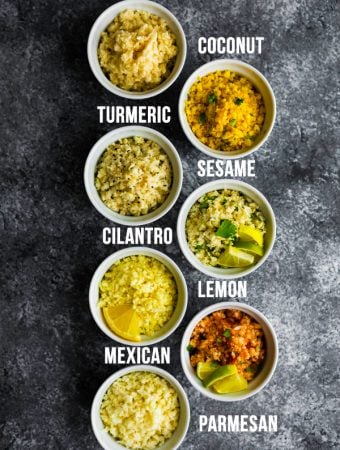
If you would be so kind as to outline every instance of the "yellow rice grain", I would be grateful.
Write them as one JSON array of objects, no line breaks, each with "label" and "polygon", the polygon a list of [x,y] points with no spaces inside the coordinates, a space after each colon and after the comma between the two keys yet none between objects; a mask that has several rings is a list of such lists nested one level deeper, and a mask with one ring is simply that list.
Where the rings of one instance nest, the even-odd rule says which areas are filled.
[{"label": "yellow rice grain", "polygon": [[213,149],[227,152],[239,150],[245,151],[252,146],[260,134],[265,118],[265,109],[262,96],[248,79],[234,72],[227,70],[213,72],[199,78],[192,86],[189,91],[185,106],[185,110],[188,122],[193,132],[202,143]]}]

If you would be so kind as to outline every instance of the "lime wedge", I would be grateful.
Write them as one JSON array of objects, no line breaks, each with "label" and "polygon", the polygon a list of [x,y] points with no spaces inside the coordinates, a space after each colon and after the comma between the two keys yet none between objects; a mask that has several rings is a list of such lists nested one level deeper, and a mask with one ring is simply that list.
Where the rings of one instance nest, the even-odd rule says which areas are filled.
[{"label": "lime wedge", "polygon": [[222,366],[217,369],[203,380],[202,384],[206,387],[208,387],[212,385],[219,380],[223,379],[237,373],[237,369],[235,365],[224,365],[226,366]]},{"label": "lime wedge", "polygon": [[249,265],[253,264],[255,259],[253,255],[250,254],[232,246],[229,246],[227,250],[219,257],[218,264],[224,267],[236,267],[236,268],[249,266]]},{"label": "lime wedge", "polygon": [[248,384],[247,380],[241,375],[237,373],[230,376],[217,381],[213,384],[213,389],[218,393],[223,394],[241,391],[247,388]]},{"label": "lime wedge", "polygon": [[197,366],[197,376],[202,380],[204,379],[215,371],[220,366],[216,363],[212,362],[199,362]]},{"label": "lime wedge", "polygon": [[238,234],[239,238],[245,241],[253,241],[257,243],[260,247],[263,247],[263,232],[254,228],[250,226],[240,225],[238,229]]},{"label": "lime wedge", "polygon": [[261,247],[257,244],[249,241],[239,241],[234,244],[235,247],[245,251],[245,252],[256,255],[261,256],[263,256],[263,247]]}]

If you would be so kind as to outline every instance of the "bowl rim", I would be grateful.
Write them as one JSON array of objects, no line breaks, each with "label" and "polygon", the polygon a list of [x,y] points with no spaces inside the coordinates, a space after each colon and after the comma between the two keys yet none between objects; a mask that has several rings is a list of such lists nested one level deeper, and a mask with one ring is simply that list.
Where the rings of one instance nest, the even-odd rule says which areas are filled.
[{"label": "bowl rim", "polygon": [[[257,309],[247,304],[239,302],[232,302],[226,301],[212,304],[199,311],[191,320],[184,331],[181,343],[180,351],[182,368],[188,380],[195,389],[202,394],[212,399],[224,402],[231,402],[244,400],[253,396],[260,392],[270,381],[277,367],[279,351],[276,333],[271,323],[266,317],[266,316]],[[216,394],[206,388],[197,384],[193,381],[194,375],[188,370],[187,363],[187,352],[186,348],[193,330],[197,323],[205,317],[213,312],[225,309],[240,309],[256,319],[254,315],[259,317],[264,322],[270,333],[271,338],[274,350],[273,360],[270,366],[270,369],[267,375],[261,383],[254,389],[244,394],[235,393],[232,397],[227,394]]]},{"label": "bowl rim", "polygon": [[[257,69],[251,65],[238,59],[231,59],[223,58],[213,60],[204,64],[199,67],[188,77],[181,90],[179,98],[178,107],[179,120],[184,133],[193,146],[205,154],[211,157],[226,160],[230,159],[232,160],[246,157],[259,150],[269,137],[275,124],[276,116],[276,99],[272,88],[266,77]],[[202,70],[212,68],[225,63],[225,70],[232,70],[236,72],[238,71],[234,69],[230,69],[230,66],[239,65],[252,72],[261,79],[267,89],[272,105],[272,119],[268,128],[259,141],[257,142],[251,147],[243,152],[237,153],[237,151],[228,153],[212,149],[199,140],[192,131],[188,123],[184,109],[185,102],[189,89],[197,79]],[[219,69],[208,71],[206,74],[211,73]]]},{"label": "bowl rim", "polygon": [[[187,197],[180,210],[178,215],[176,231],[179,246],[183,254],[189,263],[198,270],[206,275],[219,279],[229,280],[242,277],[250,274],[259,268],[267,259],[271,253],[276,239],[276,220],[274,212],[269,202],[261,192],[251,185],[240,180],[234,179],[219,179],[205,183],[197,188]],[[224,188],[242,191],[242,188],[248,189],[253,193],[260,198],[268,210],[272,227],[272,237],[267,246],[266,253],[258,260],[256,264],[250,266],[238,272],[230,272],[230,269],[221,269],[221,273],[214,273],[210,267],[213,267],[202,263],[193,253],[190,249],[186,237],[186,231],[185,227],[187,216],[191,208],[198,198],[205,193],[215,190],[219,190]],[[223,273],[224,270],[229,270],[229,272]],[[235,185],[238,187],[233,187]]]},{"label": "bowl rim", "polygon": [[[133,372],[142,371],[154,373],[165,379],[175,388],[177,393],[181,398],[185,411],[184,415],[180,414],[179,423],[182,419],[180,418],[184,416],[184,431],[181,435],[177,444],[173,449],[175,450],[181,445],[185,438],[189,427],[191,414],[190,409],[190,404],[186,393],[184,389],[177,379],[172,374],[165,370],[156,366],[142,364],[138,365],[128,366],[117,371],[112,374],[107,378],[104,381],[99,387],[93,399],[91,407],[91,424],[93,432],[100,445],[102,445],[105,450],[112,450],[112,448],[104,447],[101,441],[101,436],[97,427],[95,419],[97,413],[98,413],[101,402],[105,393],[109,387],[114,381],[123,376]],[[114,438],[111,439],[115,442]],[[122,446],[122,448],[126,448]]]},{"label": "bowl rim", "polygon": [[[155,222],[167,214],[174,206],[181,192],[183,180],[183,168],[181,159],[177,150],[170,140],[163,134],[153,128],[137,125],[130,125],[117,128],[108,132],[96,141],[89,153],[86,160],[83,173],[83,178],[86,192],[89,199],[94,208],[103,216],[113,222],[121,225],[130,226],[143,226]],[[164,205],[168,197],[165,200],[157,209],[142,216],[125,216],[115,212],[105,205],[99,197],[98,192],[94,192],[92,178],[95,171],[96,164],[94,164],[94,170],[91,169],[92,165],[92,161],[98,153],[97,161],[104,152],[107,146],[107,144],[104,149],[104,144],[107,140],[112,139],[111,143],[117,142],[120,138],[116,136],[123,134],[127,137],[138,136],[138,131],[150,135],[147,139],[152,140],[152,135],[165,144],[163,148],[161,145],[162,150],[166,153],[171,163],[173,174],[173,178],[178,177],[178,183],[173,182],[168,195],[173,195],[173,198],[165,208]],[[133,218],[133,222],[128,221]]]},{"label": "bowl rim", "polygon": [[[133,246],[116,251],[104,259],[97,267],[92,276],[89,288],[89,308],[93,319],[102,332],[112,340],[123,345],[140,347],[153,345],[166,339],[173,334],[182,322],[187,309],[188,299],[188,290],[185,278],[181,270],[174,260],[162,252],[151,247]],[[98,284],[108,269],[116,262],[126,257],[136,255],[143,255],[155,258],[163,264],[164,259],[172,269],[170,273],[177,275],[180,281],[183,292],[182,304],[179,315],[171,328],[163,334],[147,340],[138,342],[130,341],[115,334],[106,326],[103,319],[98,317],[97,311],[98,295]],[[176,281],[177,289],[180,289]]]},{"label": "bowl rim", "polygon": [[141,11],[146,6],[153,8],[157,11],[168,17],[175,24],[180,40],[177,44],[179,49],[181,50],[177,56],[179,63],[177,69],[172,71],[168,78],[164,80],[161,84],[150,90],[141,92],[128,91],[120,88],[106,78],[98,63],[98,57],[95,58],[91,48],[94,41],[95,35],[103,18],[112,12],[112,21],[122,10],[130,8],[131,0],[123,0],[108,7],[99,15],[93,24],[90,31],[87,42],[87,52],[88,62],[92,72],[96,79],[105,89],[118,96],[124,98],[136,100],[142,100],[154,97],[160,94],[169,88],[177,79],[182,71],[186,60],[187,52],[187,45],[185,33],[179,21],[173,13],[167,8],[160,4],[150,0],[135,0],[134,3],[139,3]]}]

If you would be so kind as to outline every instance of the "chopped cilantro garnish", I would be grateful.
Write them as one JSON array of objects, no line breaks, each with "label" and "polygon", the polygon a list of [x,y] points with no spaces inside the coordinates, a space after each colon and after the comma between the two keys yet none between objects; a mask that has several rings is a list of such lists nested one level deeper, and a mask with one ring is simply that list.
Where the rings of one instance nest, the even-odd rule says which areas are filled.
[{"label": "chopped cilantro garnish", "polygon": [[194,354],[196,349],[195,347],[190,344],[186,347],[188,348],[186,348],[190,355]]},{"label": "chopped cilantro garnish", "polygon": [[206,115],[203,111],[201,114],[200,112],[199,118],[199,122],[202,124],[206,122]]},{"label": "chopped cilantro garnish", "polygon": [[211,104],[216,103],[217,97],[214,92],[213,92],[209,94],[208,99],[209,104]]},{"label": "chopped cilantro garnish", "polygon": [[237,106],[241,105],[244,101],[243,98],[237,98],[239,97],[235,98],[234,102]]},{"label": "chopped cilantro garnish", "polygon": [[256,137],[254,136],[252,136],[248,134],[244,137],[246,137],[246,139],[250,139],[251,141],[255,141]]},{"label": "chopped cilantro garnish", "polygon": [[235,127],[236,123],[236,118],[235,120],[234,118],[230,120],[229,124],[233,127]]},{"label": "chopped cilantro garnish", "polygon": [[203,249],[204,249],[204,244],[198,244],[195,246],[195,250],[199,251]]},{"label": "chopped cilantro garnish", "polygon": [[237,228],[233,222],[228,219],[225,219],[221,221],[220,225],[215,234],[217,236],[225,238],[229,238],[234,239],[236,236]]},{"label": "chopped cilantro garnish", "polygon": [[204,200],[204,201],[200,203],[199,208],[202,209],[207,209],[209,207],[209,203],[208,200]]},{"label": "chopped cilantro garnish", "polygon": [[227,338],[231,338],[231,331],[228,329],[226,329],[223,334],[223,336]]}]

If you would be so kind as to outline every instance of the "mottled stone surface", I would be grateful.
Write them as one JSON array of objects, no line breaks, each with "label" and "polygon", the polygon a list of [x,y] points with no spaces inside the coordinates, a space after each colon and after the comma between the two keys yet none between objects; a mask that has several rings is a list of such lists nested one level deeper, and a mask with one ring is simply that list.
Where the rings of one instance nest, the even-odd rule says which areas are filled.
[{"label": "mottled stone surface", "polygon": [[[185,174],[182,193],[175,207],[159,224],[175,226],[178,210],[188,194],[208,179],[197,179],[195,162],[203,156],[190,145],[180,129],[176,106],[181,86],[192,71],[214,57],[197,55],[197,39],[199,35],[265,36],[263,55],[244,56],[243,60],[252,64],[268,77],[276,94],[278,114],[274,131],[266,144],[256,155],[256,179],[249,180],[269,198],[277,217],[278,234],[274,250],[268,261],[248,278],[248,303],[261,310],[272,322],[277,332],[280,348],[278,367],[269,386],[251,399],[234,404],[221,404],[203,397],[190,386],[180,367],[178,348],[183,331],[193,315],[212,301],[197,300],[197,280],[207,279],[187,264],[176,243],[167,248],[160,248],[176,260],[185,273],[190,291],[189,307],[182,325],[165,343],[172,346],[172,365],[166,368],[181,381],[189,396],[192,413],[190,429],[182,448],[186,450],[265,449],[320,449],[339,448],[338,382],[339,372],[339,214],[339,178],[337,152],[340,137],[337,129],[337,68],[339,7],[334,0],[220,1],[161,1],[181,20],[188,40],[188,56],[183,73],[171,89],[144,104],[170,104],[173,109],[172,125],[155,127],[172,139],[182,158]],[[117,248],[102,245],[101,228],[111,224],[95,211],[85,194],[82,173],[86,157],[94,142],[113,126],[98,124],[97,105],[132,104],[114,96],[100,86],[88,68],[86,42],[91,25],[102,10],[111,4],[109,0],[57,1],[2,0],[0,10],[1,26],[1,216],[2,301],[1,312],[1,422],[0,449],[98,449],[89,421],[90,404],[97,388],[117,367],[104,366],[104,347],[112,343],[98,329],[89,313],[87,294],[91,276],[98,264]],[[279,432],[274,434],[223,434],[198,432],[198,414],[279,414]]]}]

